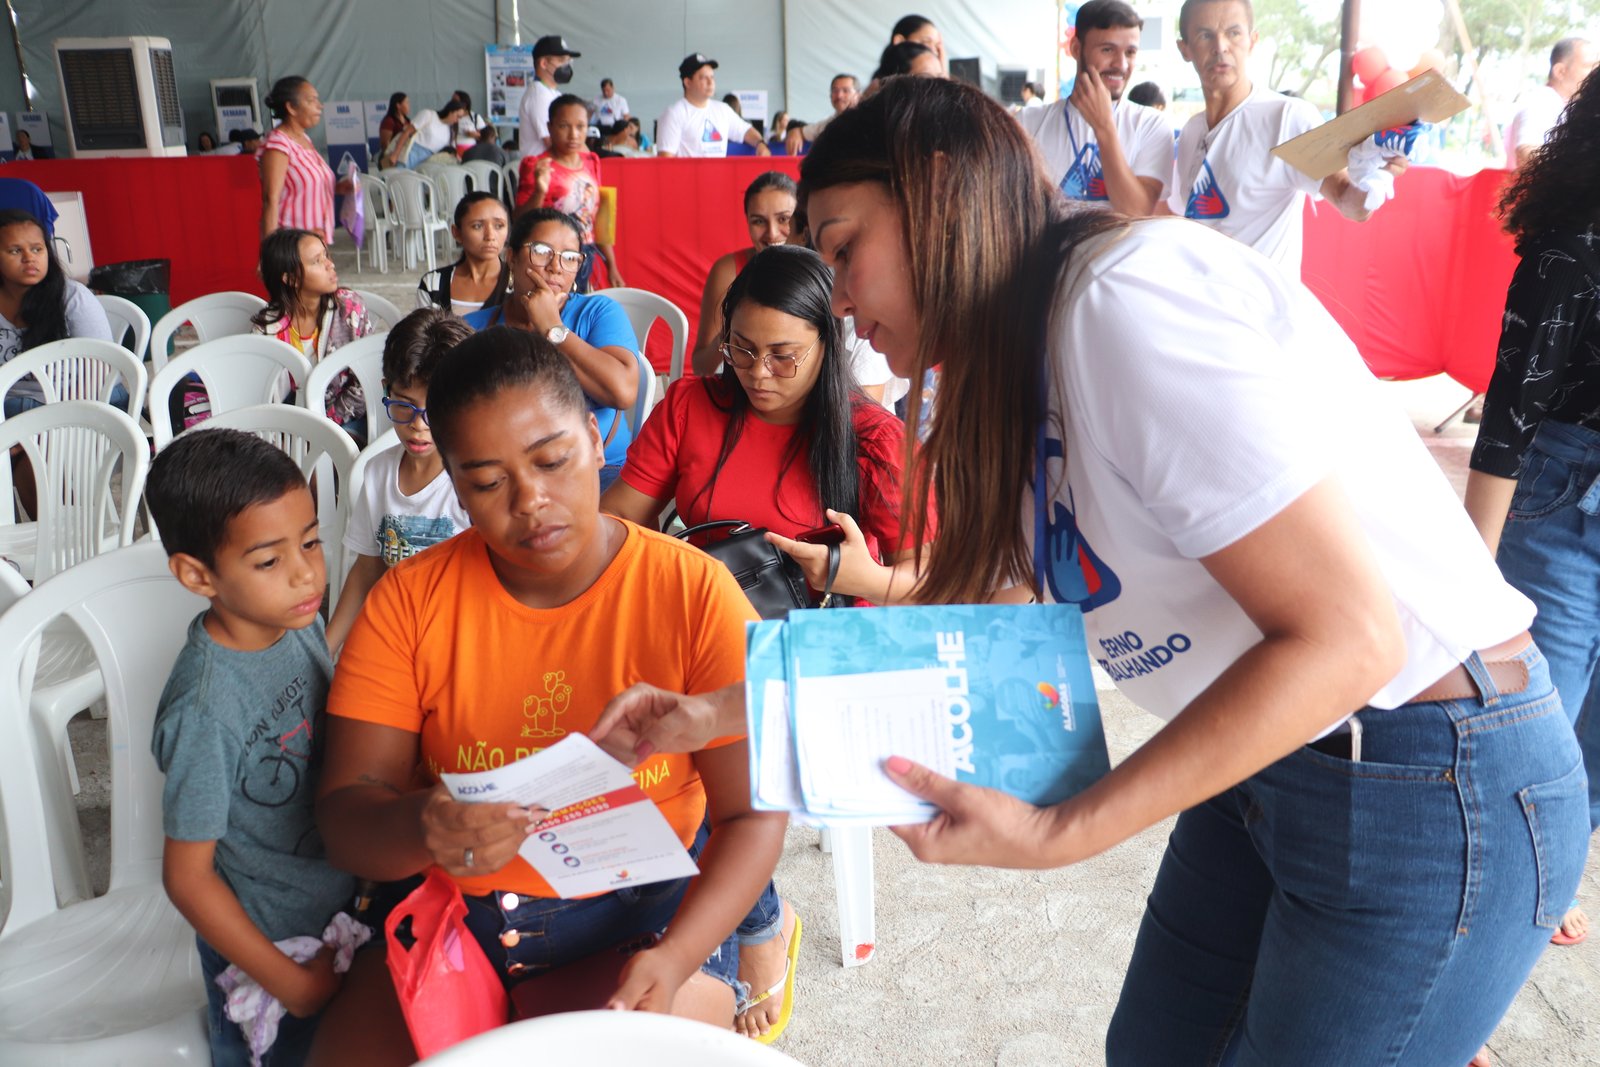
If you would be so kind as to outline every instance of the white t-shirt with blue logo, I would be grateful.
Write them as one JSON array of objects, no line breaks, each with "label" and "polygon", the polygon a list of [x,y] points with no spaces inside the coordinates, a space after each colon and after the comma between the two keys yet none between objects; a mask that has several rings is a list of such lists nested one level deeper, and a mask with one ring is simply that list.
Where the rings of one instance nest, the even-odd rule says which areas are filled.
[{"label": "white t-shirt with blue logo", "polygon": [[1280,265],[1291,278],[1300,279],[1305,197],[1316,194],[1321,184],[1271,154],[1272,148],[1323,123],[1315,105],[1256,86],[1245,100],[1214,127],[1208,127],[1204,111],[1193,116],[1182,130],[1178,141],[1176,178],[1169,203],[1172,213],[1199,221],[1252,247]]},{"label": "white t-shirt with blue logo", "polygon": [[[1198,227],[1171,219],[1139,222],[1122,238],[1102,238],[1074,256],[1052,326],[1052,427],[1047,433],[1045,594],[1083,608],[1091,653],[1134,702],[1163,718],[1173,718],[1263,635],[1199,560],[1243,539],[1325,478],[1336,477],[1392,591],[1408,648],[1407,664],[1370,702],[1380,708],[1402,704],[1475,650],[1495,645],[1528,627],[1534,605],[1505,583],[1451,486],[1423,445],[1406,414],[1386,396],[1352,344],[1311,293],[1257,255]],[[1313,426],[1339,426],[1338,437],[1307,432]]]},{"label": "white t-shirt with blue logo", "polygon": [[[1092,128],[1075,107],[1063,98],[1045,107],[1023,109],[1016,118],[1034,140],[1044,156],[1052,180],[1068,199],[1105,209],[1110,208],[1098,141]],[[1162,113],[1124,99],[1114,104],[1113,119],[1122,152],[1135,176],[1160,181],[1159,201],[1171,191],[1173,170],[1173,140],[1170,127]]]},{"label": "white t-shirt with blue logo", "polygon": [[686,98],[680,98],[668,107],[659,120],[657,128],[657,150],[677,157],[718,158],[726,156],[730,140],[741,143],[751,127],[727,105],[718,100],[709,101],[704,107],[696,107]]},{"label": "white t-shirt with blue logo", "polygon": [[472,523],[460,504],[449,473],[442,471],[416,494],[407,496],[399,489],[399,468],[404,449],[398,444],[372,457],[366,468],[358,499],[352,508],[342,544],[350,551],[367,556],[380,556],[389,567],[466,529]]}]

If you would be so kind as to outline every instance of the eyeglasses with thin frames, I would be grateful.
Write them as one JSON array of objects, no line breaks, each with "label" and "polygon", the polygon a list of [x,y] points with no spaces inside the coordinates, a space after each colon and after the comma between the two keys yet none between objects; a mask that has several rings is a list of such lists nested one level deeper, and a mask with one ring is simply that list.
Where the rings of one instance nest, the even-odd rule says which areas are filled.
[{"label": "eyeglasses with thin frames", "polygon": [[420,417],[424,426],[431,426],[426,408],[419,407],[409,402],[390,398],[386,396],[382,401],[388,420],[397,425],[409,425],[416,419]]},{"label": "eyeglasses with thin frames", "polygon": [[759,357],[771,375],[781,378],[794,378],[800,367],[821,341],[820,335],[804,352],[797,354],[786,354],[763,353],[759,355],[739,346],[724,341],[717,347],[725,362],[736,370],[751,370]]},{"label": "eyeglasses with thin frames", "polygon": [[528,256],[533,265],[541,268],[549,265],[554,257],[559,265],[558,269],[571,273],[577,272],[582,266],[586,257],[584,253],[576,251],[562,251],[558,253],[554,248],[540,241],[527,246]]}]

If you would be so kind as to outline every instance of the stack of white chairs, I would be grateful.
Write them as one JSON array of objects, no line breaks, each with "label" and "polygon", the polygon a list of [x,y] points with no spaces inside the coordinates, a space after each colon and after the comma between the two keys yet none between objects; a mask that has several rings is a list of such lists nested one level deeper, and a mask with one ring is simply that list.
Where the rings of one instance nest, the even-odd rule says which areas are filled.
[{"label": "stack of white chairs", "polygon": [[416,270],[420,253],[429,271],[437,269],[436,241],[440,234],[448,235],[449,226],[440,213],[437,188],[426,175],[414,171],[396,170],[386,179],[398,212],[406,270]]},{"label": "stack of white chairs", "polygon": [[48,758],[40,759],[25,716],[0,713],[0,874],[5,912],[0,932],[0,1063],[158,1065],[207,1062],[206,997],[193,930],[170,903],[162,886],[162,780],[149,744],[160,695],[194,616],[207,605],[172,578],[162,546],[145,542],[92,559],[43,583],[0,614],[0,708],[27,707],[32,687],[27,661],[41,636],[60,619],[82,633],[104,682],[111,777],[111,861],[108,893],[95,899],[67,902],[53,873],[52,850],[63,846],[47,812],[63,800],[48,783]]},{"label": "stack of white chairs", "polygon": [[[369,250],[369,258],[377,263],[380,273],[387,273],[389,244],[391,240],[395,242],[395,252],[400,255],[400,228],[399,214],[390,189],[384,179],[375,175],[363,173],[359,176],[363,192],[364,244]],[[359,244],[356,249],[356,270],[360,271],[363,246]]]}]

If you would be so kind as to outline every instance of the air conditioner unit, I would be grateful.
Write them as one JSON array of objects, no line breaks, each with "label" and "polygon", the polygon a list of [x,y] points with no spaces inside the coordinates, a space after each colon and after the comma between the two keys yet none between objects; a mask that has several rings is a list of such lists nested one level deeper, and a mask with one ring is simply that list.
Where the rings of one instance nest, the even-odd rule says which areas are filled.
[{"label": "air conditioner unit", "polygon": [[60,38],[53,42],[69,142],[73,157],[144,156],[180,156],[186,154],[184,121],[173,69],[171,45],[169,39],[143,36],[112,38]]}]

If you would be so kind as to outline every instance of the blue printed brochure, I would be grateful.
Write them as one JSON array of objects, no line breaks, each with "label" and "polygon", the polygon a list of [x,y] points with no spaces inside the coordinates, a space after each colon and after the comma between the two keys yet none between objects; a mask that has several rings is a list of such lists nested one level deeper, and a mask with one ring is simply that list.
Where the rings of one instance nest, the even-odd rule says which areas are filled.
[{"label": "blue printed brochure", "polygon": [[796,611],[784,620],[748,624],[746,693],[753,804],[764,810],[785,810],[808,822],[889,825],[926,821],[936,813],[932,806],[895,786],[882,769],[883,759],[900,754],[960,781],[996,788],[1035,804],[1052,804],[1086,788],[1109,770],[1109,763],[1079,610],[1070,604],[932,606]]}]

